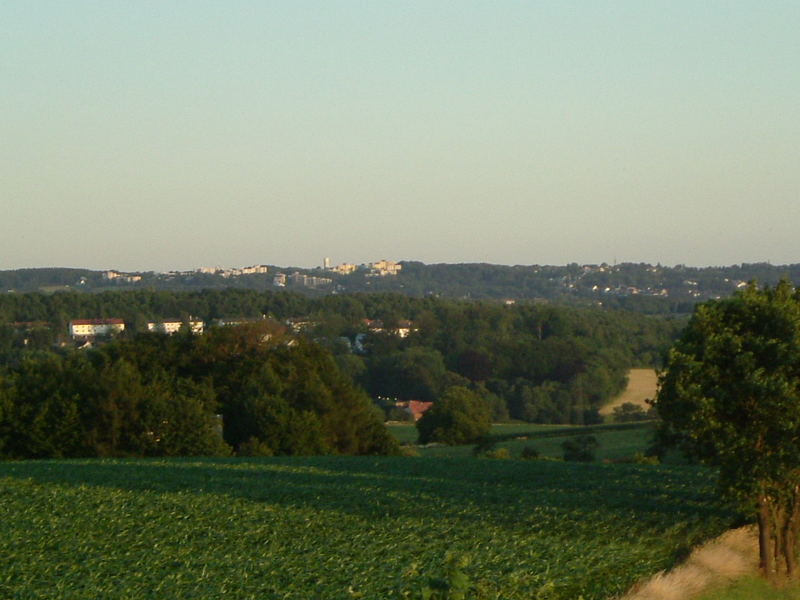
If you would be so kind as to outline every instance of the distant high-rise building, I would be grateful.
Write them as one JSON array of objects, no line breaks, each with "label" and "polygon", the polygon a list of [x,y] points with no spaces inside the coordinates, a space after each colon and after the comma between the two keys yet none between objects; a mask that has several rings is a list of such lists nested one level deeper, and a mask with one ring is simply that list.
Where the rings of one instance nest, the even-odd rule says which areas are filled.
[{"label": "distant high-rise building", "polygon": [[323,263],[323,268],[326,269],[326,270],[331,268],[331,260],[329,257],[325,257]]}]

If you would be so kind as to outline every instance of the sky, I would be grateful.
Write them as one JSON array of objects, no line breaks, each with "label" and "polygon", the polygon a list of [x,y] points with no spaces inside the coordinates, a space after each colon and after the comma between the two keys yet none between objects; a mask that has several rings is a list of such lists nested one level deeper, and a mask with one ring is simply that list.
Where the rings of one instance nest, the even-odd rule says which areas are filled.
[{"label": "sky", "polygon": [[364,263],[382,259],[456,263],[543,264],[638,262],[700,266],[770,261],[774,264],[800,263],[800,1],[526,1],[348,0],[224,1],[6,0],[0,4],[0,269],[58,266],[137,271],[262,264],[312,267],[324,261]]}]

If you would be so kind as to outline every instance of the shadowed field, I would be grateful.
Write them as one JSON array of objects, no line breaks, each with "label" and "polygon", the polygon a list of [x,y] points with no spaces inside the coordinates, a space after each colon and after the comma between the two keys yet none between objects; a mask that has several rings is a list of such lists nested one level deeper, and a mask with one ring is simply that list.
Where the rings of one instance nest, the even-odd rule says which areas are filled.
[{"label": "shadowed field", "polygon": [[490,597],[517,600],[534,598],[602,600],[619,595],[644,576],[672,565],[690,546],[721,533],[731,523],[732,515],[716,506],[708,472],[698,467],[666,467],[438,458],[311,457],[258,459],[33,461],[0,463],[0,598],[149,598],[370,599],[413,598],[430,577],[439,576],[447,553],[467,554],[471,559],[466,575]]}]

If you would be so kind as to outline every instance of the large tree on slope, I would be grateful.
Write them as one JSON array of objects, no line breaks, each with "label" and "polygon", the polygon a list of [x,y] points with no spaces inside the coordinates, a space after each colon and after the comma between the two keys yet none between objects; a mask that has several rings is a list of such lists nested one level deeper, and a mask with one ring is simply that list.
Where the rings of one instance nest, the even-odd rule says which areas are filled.
[{"label": "large tree on slope", "polygon": [[719,468],[721,491],[758,520],[761,570],[768,577],[797,577],[800,523],[800,292],[785,280],[774,287],[759,289],[753,284],[731,299],[709,302],[698,307],[685,332],[670,353],[667,367],[660,377],[660,386],[655,405],[664,422],[662,433],[676,441],[693,456]]}]

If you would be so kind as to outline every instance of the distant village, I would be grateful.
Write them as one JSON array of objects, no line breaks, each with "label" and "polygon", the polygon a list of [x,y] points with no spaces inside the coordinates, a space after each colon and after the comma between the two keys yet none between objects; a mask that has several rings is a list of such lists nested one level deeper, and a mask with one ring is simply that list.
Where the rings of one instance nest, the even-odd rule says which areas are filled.
[{"label": "distant village", "polygon": [[[171,280],[188,278],[199,275],[206,275],[231,279],[254,275],[267,275],[271,268],[264,264],[237,268],[203,267],[189,271],[171,271],[153,274],[158,279]],[[333,266],[330,258],[325,258],[321,270],[335,275],[349,275],[360,271],[367,277],[378,277],[395,276],[401,271],[402,267],[400,263],[384,259],[379,261],[357,265],[349,263],[343,263]],[[317,289],[334,286],[334,280],[330,277],[311,275],[296,270],[291,272],[276,271],[272,277],[272,286],[282,288],[288,285]],[[134,284],[143,282],[144,276],[140,273],[128,273],[115,270],[109,270],[102,273],[103,279],[110,282],[125,284]]]},{"label": "distant village", "polygon": [[[91,319],[73,319],[68,322],[68,336],[77,341],[84,341],[117,335],[126,330],[126,322],[120,318],[95,318]],[[207,327],[207,323],[195,317],[182,318],[170,318],[147,322],[147,332],[171,335],[187,329],[194,334],[203,334]],[[364,329],[371,333],[384,333],[402,338],[405,338],[418,329],[411,320],[399,320],[393,327],[387,327],[380,319],[363,319]],[[313,320],[301,318],[290,318],[285,321],[285,325],[294,333],[301,333],[310,330],[320,324]],[[257,318],[224,318],[216,319],[209,325],[223,327],[238,326],[267,320],[267,315]],[[29,323],[11,323],[18,329],[50,325],[43,322]],[[356,341],[357,345],[359,341],[358,335]]]},{"label": "distant village", "polygon": [[742,289],[751,281],[773,285],[782,278],[800,281],[800,265],[775,265],[760,263],[715,267],[662,266],[643,263],[544,265],[497,265],[480,263],[438,264],[383,259],[361,264],[342,262],[337,264],[325,257],[318,266],[311,268],[282,267],[264,264],[229,268],[205,266],[191,270],[158,272],[95,271],[87,269],[47,268],[0,271],[0,289],[8,293],[79,291],[95,292],[130,289],[195,290],[235,287],[263,291],[289,290],[315,296],[334,294],[383,292],[417,296],[436,296],[463,299],[484,299],[512,303],[522,301],[568,303],[611,306],[640,307],[649,311],[690,312],[693,304],[710,299],[722,298]]}]

